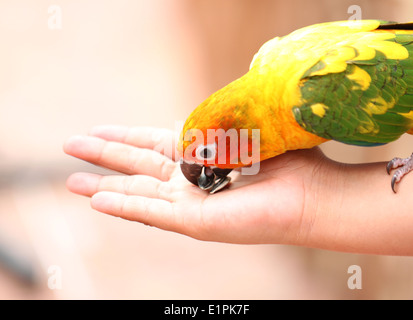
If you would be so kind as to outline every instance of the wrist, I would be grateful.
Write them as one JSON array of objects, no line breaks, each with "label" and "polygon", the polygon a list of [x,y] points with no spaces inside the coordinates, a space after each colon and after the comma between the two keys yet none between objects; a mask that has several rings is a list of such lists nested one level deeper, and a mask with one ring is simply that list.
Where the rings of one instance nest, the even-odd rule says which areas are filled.
[{"label": "wrist", "polygon": [[398,187],[398,194],[393,193],[390,184],[391,178],[386,172],[386,163],[377,163],[353,165],[347,165],[336,163],[331,163],[324,175],[319,177],[318,181],[309,194],[313,194],[308,201],[308,207],[305,213],[306,219],[307,237],[305,246],[322,248],[332,250],[361,253],[401,255],[413,255],[413,234],[410,230],[413,230],[413,198],[411,194],[413,187],[413,175],[407,175]]}]

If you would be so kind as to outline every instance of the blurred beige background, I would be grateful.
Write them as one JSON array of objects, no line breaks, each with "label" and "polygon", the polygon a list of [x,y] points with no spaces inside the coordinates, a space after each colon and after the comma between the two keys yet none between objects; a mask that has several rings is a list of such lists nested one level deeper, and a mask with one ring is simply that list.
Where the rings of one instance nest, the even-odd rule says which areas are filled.
[{"label": "blurred beige background", "polygon": [[[313,23],[349,19],[348,6],[355,4],[360,6],[363,18],[378,18],[399,21],[413,20],[413,5],[410,0],[344,0],[259,0],[48,0],[1,0],[0,5],[0,171],[0,287],[0,299],[291,299],[413,299],[413,260],[409,257],[386,257],[347,254],[287,246],[267,245],[242,246],[203,242],[103,215],[90,209],[88,199],[70,194],[65,187],[65,179],[70,173],[80,170],[100,170],[62,153],[62,142],[72,134],[86,133],[91,126],[102,124],[149,125],[174,128],[175,122],[184,120],[191,110],[211,93],[246,72],[253,55],[265,41]],[[331,158],[348,162],[379,161],[409,155],[413,148],[412,137],[407,136],[386,147],[365,149],[329,142],[322,148]],[[349,265],[362,267],[362,290],[350,290],[347,285]],[[61,28],[53,29],[59,21],[53,18],[61,12]]]}]

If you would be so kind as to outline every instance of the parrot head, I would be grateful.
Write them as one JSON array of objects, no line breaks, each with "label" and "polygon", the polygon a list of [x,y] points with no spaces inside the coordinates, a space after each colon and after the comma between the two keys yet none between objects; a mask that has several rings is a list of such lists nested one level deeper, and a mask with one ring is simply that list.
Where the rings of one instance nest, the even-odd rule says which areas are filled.
[{"label": "parrot head", "polygon": [[178,150],[181,156],[181,170],[188,181],[204,190],[214,193],[225,187],[232,179],[227,175],[235,168],[244,167],[260,161],[259,146],[260,140],[255,131],[257,127],[248,115],[249,109],[248,102],[238,96],[239,90],[234,90],[231,84],[212,95],[194,110],[185,122],[178,144]]},{"label": "parrot head", "polygon": [[181,170],[187,180],[202,189],[214,193],[221,189],[231,181],[228,175],[237,164],[233,159],[231,164],[231,147],[224,145],[226,142],[225,131],[221,128],[215,130],[210,128],[206,129],[199,129],[199,127],[186,130],[183,130],[181,139],[182,143],[183,156],[181,162]]}]

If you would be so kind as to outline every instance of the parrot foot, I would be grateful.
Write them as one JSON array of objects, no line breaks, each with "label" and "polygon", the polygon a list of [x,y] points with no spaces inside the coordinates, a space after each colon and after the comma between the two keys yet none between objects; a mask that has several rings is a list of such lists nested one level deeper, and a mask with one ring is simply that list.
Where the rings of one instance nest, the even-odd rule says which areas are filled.
[{"label": "parrot foot", "polygon": [[406,174],[413,170],[413,152],[410,157],[406,158],[397,158],[397,157],[391,160],[387,165],[386,169],[388,174],[390,174],[391,169],[395,169],[398,168],[393,175],[391,182],[391,186],[394,193],[396,193],[395,188],[395,184],[399,182]]}]

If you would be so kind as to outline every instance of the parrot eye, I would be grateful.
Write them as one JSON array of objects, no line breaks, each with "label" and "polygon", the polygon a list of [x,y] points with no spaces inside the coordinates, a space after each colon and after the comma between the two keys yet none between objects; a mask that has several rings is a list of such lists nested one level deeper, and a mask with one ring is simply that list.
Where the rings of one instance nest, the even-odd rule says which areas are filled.
[{"label": "parrot eye", "polygon": [[199,145],[196,149],[196,157],[200,160],[213,160],[215,159],[216,151],[216,144],[214,143],[215,144],[203,145]]}]

